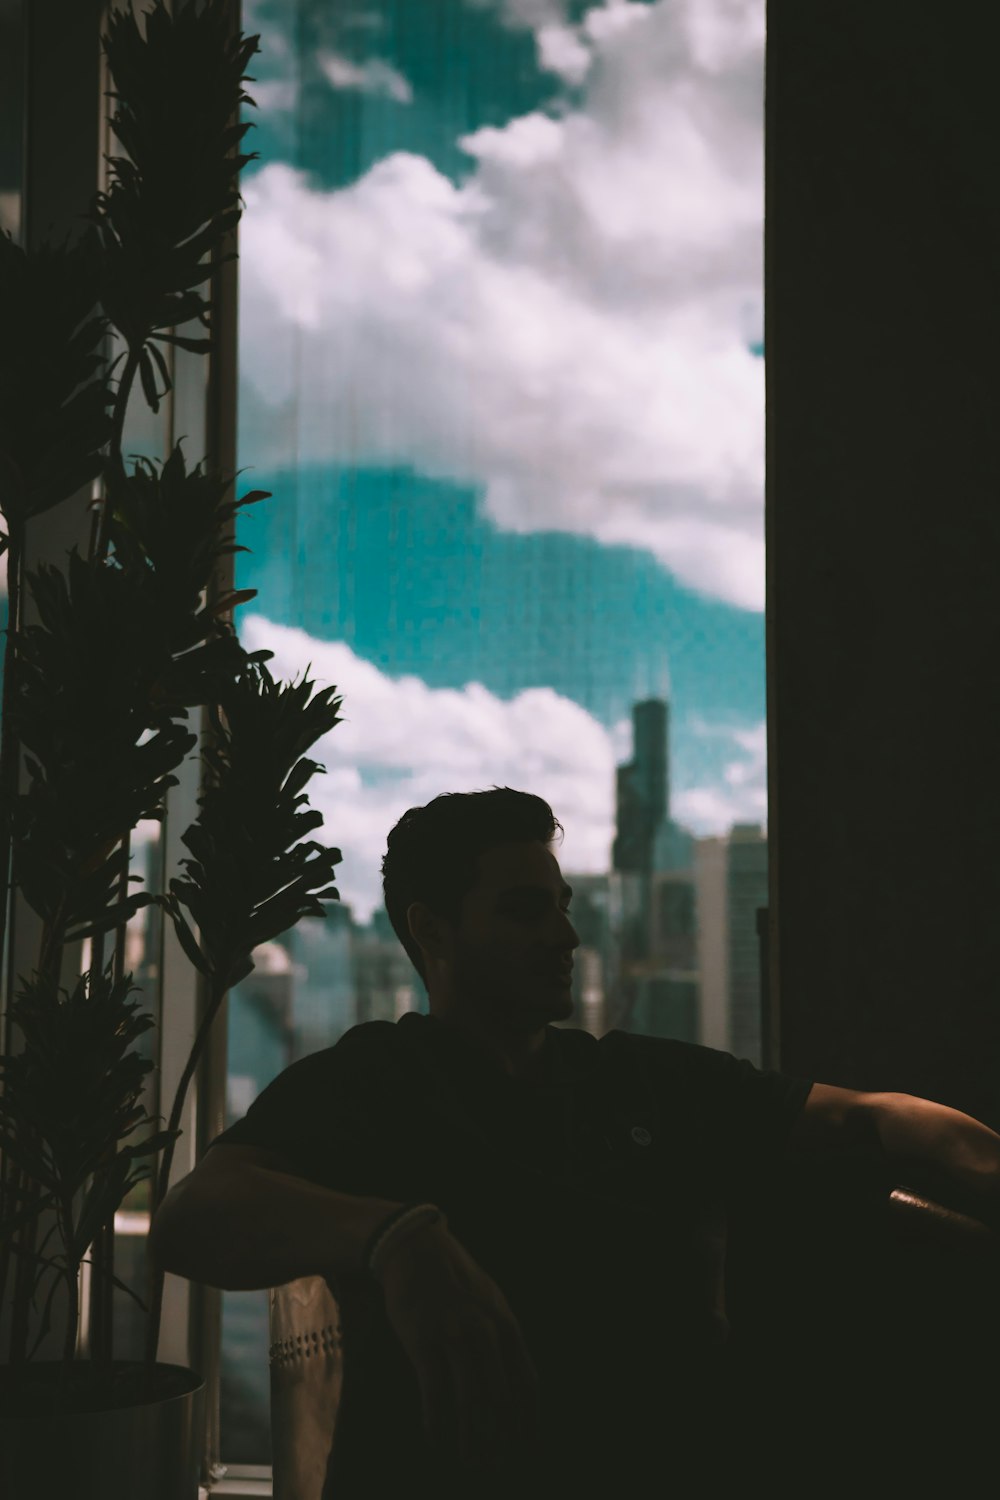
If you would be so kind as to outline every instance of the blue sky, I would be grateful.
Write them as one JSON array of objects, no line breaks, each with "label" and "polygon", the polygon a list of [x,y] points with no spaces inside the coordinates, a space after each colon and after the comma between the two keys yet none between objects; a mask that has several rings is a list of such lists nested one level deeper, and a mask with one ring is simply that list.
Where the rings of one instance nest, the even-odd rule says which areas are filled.
[{"label": "blue sky", "polygon": [[344,851],[337,884],[362,920],[381,899],[377,873],[388,830],[406,808],[442,792],[509,783],[542,793],[567,829],[559,857],[566,872],[607,869],[613,828],[614,763],[631,755],[630,703],[654,691],[671,699],[674,814],[696,833],[721,833],[735,821],[766,821],[763,496],[762,221],[763,4],[730,0],[611,0],[591,5],[552,0],[393,0],[339,7],[244,0],[244,31],[261,33],[247,146],[262,155],[244,174],[240,256],[240,487],[275,491],[243,516],[237,584],[261,591],[238,615],[243,640],[275,650],[273,672],[338,686],[345,718],[317,749],[328,771],[309,790],[327,820],[321,836]]}]

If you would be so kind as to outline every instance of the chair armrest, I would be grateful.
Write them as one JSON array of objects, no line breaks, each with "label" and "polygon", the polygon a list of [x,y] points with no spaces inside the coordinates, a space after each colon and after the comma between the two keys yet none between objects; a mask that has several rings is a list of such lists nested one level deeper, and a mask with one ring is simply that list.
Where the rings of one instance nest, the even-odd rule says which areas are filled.
[{"label": "chair armrest", "polygon": [[338,1303],[323,1276],[304,1277],[269,1290],[270,1350],[270,1404],[274,1500],[321,1500],[338,1419],[343,1383],[342,1336]]},{"label": "chair armrest", "polygon": [[909,1235],[958,1248],[967,1247],[974,1251],[995,1255],[1000,1254],[1000,1235],[997,1230],[976,1216],[947,1206],[923,1193],[900,1184],[892,1190],[889,1196],[890,1215],[894,1226]]}]

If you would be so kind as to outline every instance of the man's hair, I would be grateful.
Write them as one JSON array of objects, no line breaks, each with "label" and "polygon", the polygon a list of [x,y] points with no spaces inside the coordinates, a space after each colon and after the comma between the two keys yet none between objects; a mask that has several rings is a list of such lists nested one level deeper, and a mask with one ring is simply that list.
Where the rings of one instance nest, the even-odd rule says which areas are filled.
[{"label": "man's hair", "polygon": [[515,841],[551,843],[557,829],[564,831],[547,803],[539,796],[506,787],[494,787],[489,790],[439,795],[424,806],[408,809],[388,835],[388,848],[382,862],[384,900],[391,924],[426,987],[428,982],[422,952],[407,928],[406,912],[413,901],[423,901],[438,917],[458,926],[465,896],[479,880],[478,856],[496,846]]}]

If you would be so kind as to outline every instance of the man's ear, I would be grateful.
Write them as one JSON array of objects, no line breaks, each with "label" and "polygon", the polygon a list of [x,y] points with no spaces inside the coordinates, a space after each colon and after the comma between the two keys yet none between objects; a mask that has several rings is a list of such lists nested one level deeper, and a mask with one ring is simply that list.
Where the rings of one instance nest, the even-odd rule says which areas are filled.
[{"label": "man's ear", "polygon": [[407,926],[411,935],[425,954],[435,957],[443,956],[446,937],[445,924],[430,909],[425,903],[417,901],[410,904],[406,913]]}]

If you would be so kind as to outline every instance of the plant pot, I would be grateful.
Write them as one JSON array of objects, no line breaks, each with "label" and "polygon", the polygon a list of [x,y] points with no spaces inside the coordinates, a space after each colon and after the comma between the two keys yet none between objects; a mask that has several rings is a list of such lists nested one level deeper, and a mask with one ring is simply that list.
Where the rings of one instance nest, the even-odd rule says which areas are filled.
[{"label": "plant pot", "polygon": [[111,1382],[99,1387],[90,1361],[74,1361],[63,1410],[53,1415],[51,1408],[60,1362],[40,1360],[17,1371],[16,1382],[9,1365],[0,1366],[0,1500],[197,1500],[204,1428],[205,1386],[202,1376],[185,1366],[156,1363],[153,1400],[143,1400],[142,1363],[113,1361]]}]

